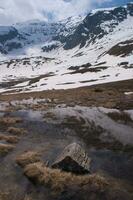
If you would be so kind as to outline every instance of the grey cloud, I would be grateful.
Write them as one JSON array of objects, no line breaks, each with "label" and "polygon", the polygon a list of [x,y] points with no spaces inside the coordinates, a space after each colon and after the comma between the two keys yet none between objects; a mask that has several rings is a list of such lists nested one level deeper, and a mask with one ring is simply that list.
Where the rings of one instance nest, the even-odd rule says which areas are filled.
[{"label": "grey cloud", "polygon": [[23,21],[35,19],[46,20],[46,21],[50,19],[55,20],[60,20],[67,17],[82,14],[88,11],[92,8],[95,3],[100,4],[101,4],[106,1],[112,1],[110,0],[0,0],[0,24],[10,24]]}]

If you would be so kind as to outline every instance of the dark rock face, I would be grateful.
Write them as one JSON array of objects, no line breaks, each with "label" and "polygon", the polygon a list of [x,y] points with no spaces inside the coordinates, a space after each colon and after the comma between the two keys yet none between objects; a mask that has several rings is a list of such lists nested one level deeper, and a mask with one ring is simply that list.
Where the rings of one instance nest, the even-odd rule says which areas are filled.
[{"label": "dark rock face", "polygon": [[52,45],[50,45],[42,47],[43,52],[48,52],[53,50],[59,47],[57,46],[59,45],[54,44]]},{"label": "dark rock face", "polygon": [[133,40],[129,40],[119,43],[111,48],[107,53],[107,54],[115,56],[119,56],[123,57],[127,56],[132,53],[133,49]]},{"label": "dark rock face", "polygon": [[7,54],[7,52],[1,44],[0,46],[0,53],[5,54]]},{"label": "dark rock face", "polygon": [[133,16],[133,3],[128,3],[127,5],[127,9],[130,15]]},{"label": "dark rock face", "polygon": [[128,14],[131,14],[129,15],[133,16],[133,4],[129,4],[128,3],[127,8],[123,7],[119,7],[114,9],[114,10],[103,11],[99,11],[94,14],[89,13],[85,19],[84,19],[83,23],[79,25],[73,34],[66,38],[64,49],[68,50],[69,49],[76,47],[79,44],[81,48],[87,43],[85,42],[89,43],[87,44],[94,43],[96,39],[100,39],[101,38],[108,33],[105,28],[101,26],[103,24],[107,22],[110,22],[108,26],[109,30],[109,32],[112,32],[115,27],[121,22],[126,19]]},{"label": "dark rock face", "polygon": [[1,33],[0,34],[0,43],[2,43],[2,44],[6,42],[8,40],[14,39],[16,36],[17,38],[18,32],[14,27],[6,27],[0,26]]},{"label": "dark rock face", "polygon": [[83,148],[78,144],[77,143],[73,143],[66,147],[61,155],[60,155],[52,166],[54,168],[58,168],[65,171],[70,172],[77,174],[85,174],[90,173],[90,164],[91,160],[87,155]]},{"label": "dark rock face", "polygon": [[115,21],[115,17],[118,21],[119,22],[120,22],[127,18],[127,9],[123,7],[119,7],[117,8],[112,11],[111,12],[111,16]]},{"label": "dark rock face", "polygon": [[[19,42],[20,36],[18,32],[14,27],[7,26],[3,27],[5,26],[0,26],[0,51],[2,54],[6,54],[10,51],[14,49],[17,49],[22,47],[21,42]],[[13,41],[13,39],[18,39],[15,41]]]},{"label": "dark rock face", "polygon": [[12,51],[14,49],[18,49],[22,47],[21,43],[17,42],[8,42],[5,46],[7,50],[8,51]]}]

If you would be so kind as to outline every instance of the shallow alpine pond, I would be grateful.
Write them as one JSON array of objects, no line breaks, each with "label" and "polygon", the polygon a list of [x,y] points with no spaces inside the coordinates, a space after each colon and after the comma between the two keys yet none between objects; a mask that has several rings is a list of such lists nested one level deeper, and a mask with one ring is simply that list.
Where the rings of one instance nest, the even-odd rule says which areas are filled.
[{"label": "shallow alpine pond", "polygon": [[[44,181],[38,181],[30,179],[25,174],[23,169],[16,161],[24,152],[38,152],[41,156],[41,160],[50,168],[52,164],[67,145],[75,142],[79,144],[84,148],[91,160],[91,173],[106,177],[111,183],[115,182],[116,185],[119,185],[117,193],[121,195],[121,191],[124,188],[126,195],[121,198],[132,198],[133,191],[132,187],[133,183],[133,130],[132,116],[127,122],[126,120],[129,115],[121,117],[117,112],[116,116],[108,114],[119,111],[112,111],[101,108],[90,108],[77,106],[75,107],[70,107],[60,106],[46,111],[21,110],[9,112],[4,112],[0,113],[0,143],[1,147],[0,152],[0,200],[27,200],[62,199],[87,199],[86,195],[93,194],[91,199],[117,199],[114,197],[106,198],[111,193],[101,192],[95,189],[90,191],[87,188],[88,183],[87,181],[83,184],[65,187],[67,183],[63,183],[66,181],[65,175],[59,180],[56,186],[60,183],[66,188],[59,192],[58,190],[54,191],[54,187],[48,187],[52,183],[51,178],[48,186],[43,186]],[[41,175],[41,180],[44,178]],[[86,194],[83,198],[83,193]],[[54,172],[53,178],[54,179],[55,174]],[[97,196],[93,198],[96,194]]]}]

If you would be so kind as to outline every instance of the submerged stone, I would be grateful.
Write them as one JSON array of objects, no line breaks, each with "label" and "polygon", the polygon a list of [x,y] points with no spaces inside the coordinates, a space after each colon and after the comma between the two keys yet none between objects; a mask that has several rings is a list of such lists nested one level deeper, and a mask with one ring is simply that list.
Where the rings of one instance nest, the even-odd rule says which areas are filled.
[{"label": "submerged stone", "polygon": [[53,162],[52,168],[55,168],[60,169],[64,171],[71,172],[77,174],[85,174],[90,173],[90,165],[91,159],[90,159],[85,151],[80,145],[76,143],[72,143],[64,149],[64,150],[54,163]]}]

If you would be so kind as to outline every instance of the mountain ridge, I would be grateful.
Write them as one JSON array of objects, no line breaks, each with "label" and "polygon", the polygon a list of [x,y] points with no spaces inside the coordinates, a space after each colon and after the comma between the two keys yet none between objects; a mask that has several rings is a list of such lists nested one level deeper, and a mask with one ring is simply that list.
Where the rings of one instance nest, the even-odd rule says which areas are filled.
[{"label": "mountain ridge", "polygon": [[[3,50],[7,53],[2,53],[2,55],[6,61],[0,62],[0,78],[1,82],[9,82],[21,80],[19,84],[10,88],[5,88],[11,90],[15,89],[25,91],[34,91],[52,89],[66,89],[102,83],[129,79],[133,78],[133,3],[131,3],[126,6],[115,8],[98,10],[88,14],[85,18],[80,17],[70,18],[62,22],[56,23],[47,23],[35,21],[36,22],[28,22],[16,25],[15,30],[17,30],[16,36],[5,42],[1,48]],[[1,91],[6,91],[2,87]]]},{"label": "mountain ridge", "polygon": [[[124,6],[112,8],[99,9],[91,12],[85,17],[78,16],[76,17],[70,17],[65,20],[53,23],[49,23],[36,20],[31,21],[22,23],[18,23],[10,27],[5,27],[5,29],[14,29],[14,32],[12,32],[7,35],[0,35],[0,52],[7,54],[14,49],[22,48],[28,46],[29,44],[36,45],[34,44],[44,43],[44,47],[47,42],[55,41],[58,42],[66,51],[80,45],[80,49],[86,45],[86,41],[89,44],[94,42],[98,39],[100,39],[104,36],[110,32],[112,32],[114,28],[118,26],[118,24],[127,19],[128,15],[133,16],[133,4],[128,2],[127,6]],[[4,26],[0,26],[0,32],[3,27]],[[12,44],[12,49],[11,47]],[[47,47],[46,50],[47,52]]]}]

